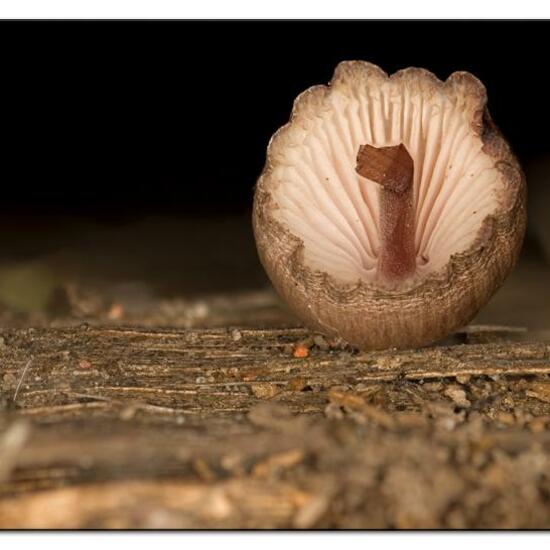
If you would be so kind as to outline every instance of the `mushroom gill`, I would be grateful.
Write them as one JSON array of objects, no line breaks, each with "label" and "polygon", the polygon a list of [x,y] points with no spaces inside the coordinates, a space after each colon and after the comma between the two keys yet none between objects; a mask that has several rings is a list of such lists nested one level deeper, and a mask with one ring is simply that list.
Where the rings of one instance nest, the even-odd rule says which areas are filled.
[{"label": "mushroom gill", "polygon": [[253,221],[258,254],[275,288],[290,307],[309,327],[366,349],[419,346],[434,342],[470,321],[502,283],[517,259],[523,239],[526,219],[526,185],[519,164],[488,113],[486,92],[481,82],[469,73],[456,72],[443,82],[424,69],[409,68],[389,76],[373,64],[353,60],[339,64],[329,85],[310,88],[296,98],[289,123],[276,132],[269,144],[266,163],[255,190]]},{"label": "mushroom gill", "polygon": [[[435,89],[429,94],[424,93],[426,72],[412,69],[382,83],[377,79],[350,78],[349,73],[333,84],[318,104],[306,106],[311,115],[301,117],[302,125],[289,133],[272,174],[277,183],[272,196],[278,206],[276,218],[304,243],[305,262],[313,269],[328,273],[340,282],[353,283],[359,281],[386,283],[379,267],[381,252],[381,196],[379,185],[356,172],[356,160],[361,147],[368,145],[378,148],[404,145],[413,160],[414,170],[412,189],[414,246],[414,269],[410,275],[417,281],[445,267],[451,255],[466,250],[475,238],[484,219],[498,208],[499,190],[505,185],[490,156],[483,152],[483,144],[471,123],[471,110],[453,89]],[[433,83],[430,75],[427,84]]]}]

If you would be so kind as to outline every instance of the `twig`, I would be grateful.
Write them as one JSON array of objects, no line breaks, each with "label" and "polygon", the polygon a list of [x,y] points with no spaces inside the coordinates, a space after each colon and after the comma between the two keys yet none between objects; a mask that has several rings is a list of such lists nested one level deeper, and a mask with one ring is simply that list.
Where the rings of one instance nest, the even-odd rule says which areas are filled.
[{"label": "twig", "polygon": [[24,368],[21,376],[16,387],[13,398],[13,402],[15,403],[20,388],[27,372],[29,368],[33,361],[33,357],[31,355],[31,357],[27,362]]},{"label": "twig", "polygon": [[108,403],[97,401],[93,402],[83,403],[73,403],[61,405],[57,405],[29,408],[22,408],[17,414],[28,416],[39,415],[48,415],[83,409],[87,409],[104,408],[108,407]]},{"label": "twig", "polygon": [[121,406],[126,406],[126,408],[132,408],[136,410],[142,410],[154,412],[167,413],[176,415],[177,414],[184,414],[189,411],[185,409],[179,409],[146,403],[132,400],[124,400],[102,396],[95,394],[86,394],[67,391],[65,394],[73,397],[91,399],[97,402],[115,404]]}]

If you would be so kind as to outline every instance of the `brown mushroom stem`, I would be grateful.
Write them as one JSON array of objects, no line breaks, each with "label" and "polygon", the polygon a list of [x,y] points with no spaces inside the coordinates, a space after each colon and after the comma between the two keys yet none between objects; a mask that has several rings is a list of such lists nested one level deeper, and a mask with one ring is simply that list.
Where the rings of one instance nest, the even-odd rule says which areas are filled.
[{"label": "brown mushroom stem", "polygon": [[357,158],[356,173],[380,185],[380,237],[381,245],[379,256],[378,272],[382,279],[391,282],[404,279],[414,273],[416,265],[414,235],[413,186],[414,162],[403,143],[397,146],[377,147],[366,144],[359,148]]}]

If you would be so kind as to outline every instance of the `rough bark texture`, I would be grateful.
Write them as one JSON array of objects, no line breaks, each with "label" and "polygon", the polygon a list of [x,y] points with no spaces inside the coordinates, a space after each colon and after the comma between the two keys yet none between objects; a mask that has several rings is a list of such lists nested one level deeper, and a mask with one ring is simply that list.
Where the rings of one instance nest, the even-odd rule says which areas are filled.
[{"label": "rough bark texture", "polygon": [[454,336],[446,345],[411,351],[357,352],[298,328],[265,329],[157,329],[90,325],[3,330],[0,346],[0,528],[162,527],[317,528],[550,527],[550,344],[529,333],[505,327],[472,327]]}]

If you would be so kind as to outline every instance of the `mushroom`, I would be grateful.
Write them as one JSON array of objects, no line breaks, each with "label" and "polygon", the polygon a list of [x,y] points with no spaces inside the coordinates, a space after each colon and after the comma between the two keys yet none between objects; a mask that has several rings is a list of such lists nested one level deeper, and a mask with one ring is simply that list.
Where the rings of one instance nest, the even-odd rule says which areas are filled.
[{"label": "mushroom", "polygon": [[255,190],[253,216],[254,232],[260,259],[278,293],[307,326],[330,337],[339,337],[359,348],[372,349],[417,347],[434,343],[470,321],[504,281],[519,256],[526,223],[526,183],[519,164],[488,113],[486,91],[482,83],[468,72],[454,72],[444,83],[424,69],[408,68],[389,76],[376,66],[360,60],[339,63],[328,86],[314,86],[297,96],[289,122],[275,133],[268,146],[266,163]]}]

